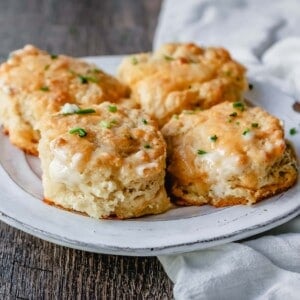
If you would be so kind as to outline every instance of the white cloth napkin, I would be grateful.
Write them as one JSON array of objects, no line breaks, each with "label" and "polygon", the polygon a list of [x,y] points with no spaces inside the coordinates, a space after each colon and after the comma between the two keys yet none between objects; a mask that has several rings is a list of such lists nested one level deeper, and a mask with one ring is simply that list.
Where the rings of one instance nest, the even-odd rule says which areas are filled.
[{"label": "white cloth napkin", "polygon": [[[259,80],[272,82],[285,92],[300,100],[300,0],[287,0],[283,1],[263,0],[164,0],[154,41],[154,49],[166,42],[181,41],[188,42],[192,41],[202,45],[219,45],[228,48],[235,58],[247,66],[249,75]],[[183,255],[165,256],[158,257],[167,273],[174,284],[174,298],[179,299],[286,299],[300,299],[300,216],[288,223],[257,237],[238,243],[232,243]]]}]

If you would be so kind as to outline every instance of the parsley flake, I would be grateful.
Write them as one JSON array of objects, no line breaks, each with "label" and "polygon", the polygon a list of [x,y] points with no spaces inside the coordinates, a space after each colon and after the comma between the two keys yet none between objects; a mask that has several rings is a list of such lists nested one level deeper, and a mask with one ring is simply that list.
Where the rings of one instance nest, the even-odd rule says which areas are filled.
[{"label": "parsley flake", "polygon": [[298,133],[299,132],[295,129],[297,128],[291,128],[289,131],[290,135],[294,135]]},{"label": "parsley flake", "polygon": [[176,59],[168,55],[164,55],[164,59],[167,61],[172,61]]},{"label": "parsley flake", "polygon": [[89,82],[98,83],[98,79],[94,77],[88,76],[86,76],[78,74],[79,75],[77,75],[79,79],[82,84],[87,84]]},{"label": "parsley flake", "polygon": [[82,109],[78,107],[78,106],[74,104],[67,103],[62,107],[61,112],[64,116],[68,115],[77,114],[84,114],[95,113],[96,111],[94,109],[90,108]]},{"label": "parsley flake", "polygon": [[111,122],[103,120],[100,122],[100,126],[103,128],[110,129],[112,124],[111,123]]},{"label": "parsley flake", "polygon": [[78,79],[79,78],[81,83],[83,84],[87,84],[88,82],[88,81],[87,77],[80,75],[78,75]]},{"label": "parsley flake", "polygon": [[42,91],[47,92],[49,91],[49,87],[45,86],[43,86],[39,89]]},{"label": "parsley flake", "polygon": [[214,142],[217,141],[218,138],[217,135],[214,135],[210,137],[210,140]]},{"label": "parsley flake", "polygon": [[251,126],[253,128],[258,128],[259,126],[259,124],[257,123],[252,123]]},{"label": "parsley flake", "polygon": [[58,55],[52,54],[50,56],[52,60],[54,60],[58,58]]},{"label": "parsley flake", "polygon": [[91,108],[86,108],[88,109],[80,109],[77,111],[73,113],[77,114],[84,114],[95,113],[96,111],[95,110]]},{"label": "parsley flake", "polygon": [[224,75],[229,77],[230,75],[231,77],[232,73],[229,69],[228,71],[226,71],[225,70]]},{"label": "parsley flake", "polygon": [[236,117],[237,116],[237,112],[234,112],[229,115],[231,117]]},{"label": "parsley flake", "polygon": [[244,111],[245,110],[245,106],[244,103],[240,102],[234,102],[233,105],[233,107],[241,111]]},{"label": "parsley flake", "polygon": [[112,126],[117,124],[117,120],[114,119],[110,121],[104,120],[103,119],[100,123],[100,125],[102,128],[111,129],[112,127]]},{"label": "parsley flake", "polygon": [[109,105],[108,107],[108,111],[113,113],[117,112],[117,106],[113,105]]},{"label": "parsley flake", "polygon": [[199,149],[198,151],[197,149],[197,153],[198,155],[202,155],[207,154],[207,152],[203,150]]},{"label": "parsley flake", "polygon": [[250,131],[250,129],[248,127],[247,130],[246,128],[242,134],[245,135],[249,133]]},{"label": "parsley flake", "polygon": [[149,144],[145,144],[144,147],[146,149],[151,149],[151,145]]},{"label": "parsley flake", "polygon": [[79,127],[76,127],[69,130],[70,135],[71,134],[78,134],[79,137],[84,137],[88,134],[87,133],[84,129]]},{"label": "parsley flake", "polygon": [[132,57],[131,60],[132,65],[137,65],[138,63],[138,61],[136,57]]},{"label": "parsley flake", "polygon": [[146,119],[142,119],[143,124],[146,125],[148,124],[148,121]]}]

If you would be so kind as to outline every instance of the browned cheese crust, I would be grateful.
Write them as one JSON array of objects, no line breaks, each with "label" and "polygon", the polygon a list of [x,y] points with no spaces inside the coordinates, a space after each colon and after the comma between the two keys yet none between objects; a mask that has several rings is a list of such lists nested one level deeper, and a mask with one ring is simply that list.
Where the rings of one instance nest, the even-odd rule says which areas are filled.
[{"label": "browned cheese crust", "polygon": [[115,102],[128,95],[128,89],[116,79],[100,70],[95,65],[89,64],[80,60],[62,55],[57,56],[38,49],[33,46],[29,45],[22,49],[14,52],[8,60],[0,66],[0,122],[3,126],[5,131],[9,133],[11,142],[26,152],[37,155],[37,145],[40,135],[39,133],[38,122],[43,115],[59,111],[61,106],[65,103],[74,103],[80,105],[100,103],[107,100]]},{"label": "browned cheese crust", "polygon": [[[163,212],[170,208],[170,203],[164,187],[166,151],[166,144],[155,122],[146,114],[140,110],[124,108],[108,102],[98,105],[88,106],[96,111],[82,115],[73,114],[67,115],[57,114],[41,123],[41,138],[39,146],[39,151],[42,164],[44,193],[45,199],[65,208],[84,213],[96,218],[105,218],[113,216],[122,219]],[[82,128],[87,135],[80,136],[78,132],[69,132],[75,128]]]},{"label": "browned cheese crust", "polygon": [[174,114],[180,113],[183,109],[193,109],[197,107],[204,109],[208,108],[223,101],[237,101],[243,98],[243,93],[247,88],[247,81],[245,75],[245,68],[231,58],[230,54],[224,48],[202,48],[194,44],[166,44],[153,53],[145,53],[132,55],[125,58],[119,68],[119,78],[132,89],[132,96],[138,102],[145,111],[157,119],[160,126],[164,125],[170,118]]},{"label": "browned cheese crust", "polygon": [[168,170],[170,181],[170,190],[177,199],[179,204],[190,204],[194,205],[211,204],[215,206],[223,206],[241,204],[253,204],[259,200],[276,194],[291,187],[297,181],[297,162],[291,147],[285,142],[283,128],[280,120],[258,107],[249,108],[242,103],[232,103],[226,102],[217,105],[210,109],[203,111],[185,112],[173,118],[163,127],[162,132],[167,142],[168,152]]}]

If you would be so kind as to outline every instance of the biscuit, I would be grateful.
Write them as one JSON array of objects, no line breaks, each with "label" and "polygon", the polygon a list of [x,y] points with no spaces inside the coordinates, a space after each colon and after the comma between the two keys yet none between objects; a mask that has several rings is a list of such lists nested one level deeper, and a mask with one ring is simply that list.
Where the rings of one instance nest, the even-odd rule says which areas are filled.
[{"label": "biscuit", "polygon": [[74,103],[79,105],[92,104],[97,104],[107,100],[115,102],[128,95],[128,88],[122,84],[116,79],[100,70],[95,65],[89,64],[80,60],[62,55],[52,55],[27,44],[23,49],[14,52],[8,60],[0,66],[0,121],[4,127],[4,131],[8,133],[10,138],[11,142],[28,153],[37,155],[37,144],[40,136],[37,124],[40,119],[45,113],[48,114],[59,111],[61,106],[65,103]]},{"label": "biscuit", "polygon": [[146,114],[140,110],[134,109],[127,109],[108,102],[102,104],[85,107],[86,114],[57,114],[41,122],[41,139],[39,145],[39,153],[42,165],[44,196],[46,200],[64,208],[84,213],[95,218],[102,218],[115,217],[123,219],[164,212],[170,208],[170,203],[164,187],[166,151],[166,144],[155,122]]},{"label": "biscuit", "polygon": [[258,107],[247,107],[243,102],[225,102],[203,111],[185,112],[173,118],[163,127],[162,132],[167,142],[168,154],[168,173],[171,193],[175,196],[179,204],[187,204],[194,205],[211,204],[218,207],[239,204],[252,204],[262,199],[276,194],[291,187],[297,180],[297,166],[296,159],[291,147],[284,141],[284,132],[280,120]]},{"label": "biscuit", "polygon": [[136,99],[144,110],[152,116],[156,118],[161,126],[167,122],[173,114],[179,113],[185,109],[193,109],[197,107],[204,109],[208,108],[223,101],[238,101],[243,99],[243,92],[247,89],[248,85],[245,75],[245,68],[231,58],[230,54],[225,49],[219,48],[201,48],[194,44],[166,44],[153,53],[136,54],[125,58],[119,67],[118,74],[120,80],[129,85],[132,90],[132,97]]}]

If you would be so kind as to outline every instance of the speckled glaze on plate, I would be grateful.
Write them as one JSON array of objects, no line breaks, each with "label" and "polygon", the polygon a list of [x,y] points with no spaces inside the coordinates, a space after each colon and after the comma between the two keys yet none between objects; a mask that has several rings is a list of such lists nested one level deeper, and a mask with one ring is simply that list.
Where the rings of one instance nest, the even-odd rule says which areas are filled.
[{"label": "speckled glaze on plate", "polygon": [[[125,221],[113,220],[97,220],[50,206],[46,205],[42,200],[41,172],[38,159],[27,155],[11,145],[7,137],[1,134],[0,139],[0,219],[13,226],[40,238],[62,245],[83,250],[101,253],[138,256],[146,256],[181,253],[209,247],[248,237],[263,232],[288,221],[300,213],[300,187],[299,182],[291,189],[277,196],[270,198],[250,207],[244,206],[236,206],[224,208],[214,208],[209,206],[176,208],[164,214]],[[299,131],[300,114],[293,111],[292,106],[295,101],[272,86],[250,80],[254,85],[254,89],[248,92],[247,97],[251,102],[267,109],[271,113],[284,120],[286,135],[294,144],[298,157],[300,157],[300,133],[290,137],[288,132],[291,127],[298,127]],[[113,74],[121,59],[121,56],[107,57],[92,57],[85,59],[97,64],[105,70]]]}]

